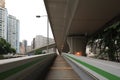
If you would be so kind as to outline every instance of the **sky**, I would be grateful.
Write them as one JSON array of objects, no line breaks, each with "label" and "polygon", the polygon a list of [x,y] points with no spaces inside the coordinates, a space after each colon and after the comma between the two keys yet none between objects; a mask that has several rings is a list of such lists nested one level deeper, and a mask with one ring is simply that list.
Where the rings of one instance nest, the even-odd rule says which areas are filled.
[{"label": "sky", "polygon": [[[42,35],[46,37],[47,35],[47,17],[36,18],[36,15],[41,15],[39,16],[47,15],[43,0],[5,0],[5,7],[7,8],[8,12],[8,14],[15,16],[18,20],[19,18],[20,24],[20,41],[25,40],[29,41],[28,42],[28,46],[29,44],[30,46],[31,42],[36,35]],[[50,29],[49,33],[49,37],[53,38],[52,33],[50,28],[48,29]]]}]

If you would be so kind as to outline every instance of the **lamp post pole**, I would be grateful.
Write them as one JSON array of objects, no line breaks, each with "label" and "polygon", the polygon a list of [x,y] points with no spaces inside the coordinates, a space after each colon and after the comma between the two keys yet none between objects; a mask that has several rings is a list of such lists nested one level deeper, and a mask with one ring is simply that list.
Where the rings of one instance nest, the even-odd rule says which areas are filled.
[{"label": "lamp post pole", "polygon": [[49,53],[49,20],[47,15],[42,15],[44,16],[37,15],[36,17],[38,18],[43,17],[47,17],[47,41],[46,39],[47,47],[47,53]]},{"label": "lamp post pole", "polygon": [[47,53],[49,53],[49,20],[47,16]]}]

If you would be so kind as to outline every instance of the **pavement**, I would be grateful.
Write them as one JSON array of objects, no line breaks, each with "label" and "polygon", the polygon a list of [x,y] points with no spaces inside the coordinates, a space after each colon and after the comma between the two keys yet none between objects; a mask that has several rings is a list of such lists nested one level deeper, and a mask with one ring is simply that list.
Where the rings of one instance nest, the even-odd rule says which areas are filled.
[{"label": "pavement", "polygon": [[47,75],[45,80],[81,80],[79,76],[74,72],[72,68],[65,60],[62,56],[57,56],[57,57],[55,61],[50,69],[50,70]]}]

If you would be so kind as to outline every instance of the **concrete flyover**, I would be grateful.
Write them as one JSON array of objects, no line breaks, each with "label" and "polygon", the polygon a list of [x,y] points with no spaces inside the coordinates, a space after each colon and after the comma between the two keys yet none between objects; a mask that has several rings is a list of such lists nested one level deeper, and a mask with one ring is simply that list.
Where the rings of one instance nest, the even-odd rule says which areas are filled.
[{"label": "concrete flyover", "polygon": [[[36,50],[46,50],[47,48],[48,47],[48,49],[54,48],[53,49],[55,50],[52,52],[56,52],[56,44],[54,42],[53,44],[49,44],[48,46],[44,46],[36,49],[33,49],[33,50],[26,53],[27,54],[34,54]],[[51,53],[51,52],[50,51],[50,53]]]},{"label": "concrete flyover", "polygon": [[63,44],[67,42],[69,46],[70,52],[72,53],[77,52],[81,52],[83,56],[84,55],[86,47],[87,39],[93,35],[97,32],[98,32],[102,29],[105,28],[105,25],[111,22],[114,18],[120,14],[120,4],[119,6],[120,0],[44,0],[44,1],[48,15],[51,25],[51,26],[56,43],[57,47],[59,51],[60,52],[61,52],[65,45]]}]

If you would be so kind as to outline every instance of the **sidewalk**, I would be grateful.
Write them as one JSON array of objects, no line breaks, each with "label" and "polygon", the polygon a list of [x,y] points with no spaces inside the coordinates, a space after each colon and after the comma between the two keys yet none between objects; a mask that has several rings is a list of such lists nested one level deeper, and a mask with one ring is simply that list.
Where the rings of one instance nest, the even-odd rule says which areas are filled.
[{"label": "sidewalk", "polygon": [[75,73],[68,63],[66,62],[62,56],[57,56],[57,57],[53,65],[48,73],[48,74],[45,80],[80,80],[79,76]]}]

